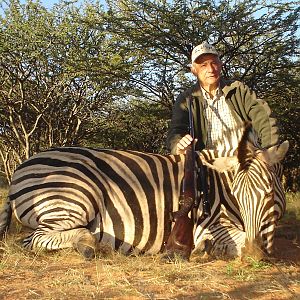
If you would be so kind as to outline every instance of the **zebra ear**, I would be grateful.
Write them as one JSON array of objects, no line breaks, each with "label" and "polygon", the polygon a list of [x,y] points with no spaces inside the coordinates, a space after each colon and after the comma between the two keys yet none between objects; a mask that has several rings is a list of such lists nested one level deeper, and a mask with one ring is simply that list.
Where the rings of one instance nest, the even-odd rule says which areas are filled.
[{"label": "zebra ear", "polygon": [[238,164],[238,160],[237,156],[226,157],[222,157],[216,158],[212,161],[207,161],[201,154],[201,160],[203,164],[207,166],[207,167],[216,171],[220,173],[233,170]]},{"label": "zebra ear", "polygon": [[270,165],[276,164],[277,163],[283,160],[289,148],[289,142],[287,141],[285,141],[279,145],[276,145],[269,148],[265,151],[263,153],[264,160]]}]

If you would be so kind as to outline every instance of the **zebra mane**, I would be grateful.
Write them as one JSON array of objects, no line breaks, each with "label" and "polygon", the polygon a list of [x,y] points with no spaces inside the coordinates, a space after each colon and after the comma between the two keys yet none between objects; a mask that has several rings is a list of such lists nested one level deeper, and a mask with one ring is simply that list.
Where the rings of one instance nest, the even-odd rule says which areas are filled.
[{"label": "zebra mane", "polygon": [[244,122],[244,132],[238,146],[237,153],[238,162],[239,162],[242,169],[247,169],[252,161],[254,156],[254,146],[249,140],[249,135],[251,131],[252,127],[252,126],[251,122],[246,121],[248,122]]}]

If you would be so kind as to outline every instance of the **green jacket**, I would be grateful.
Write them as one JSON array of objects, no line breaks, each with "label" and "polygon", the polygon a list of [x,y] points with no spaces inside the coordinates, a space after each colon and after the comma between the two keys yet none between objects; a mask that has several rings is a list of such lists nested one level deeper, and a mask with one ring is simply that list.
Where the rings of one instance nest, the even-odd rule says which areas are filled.
[{"label": "green jacket", "polygon": [[[260,99],[256,99],[256,94],[246,85],[239,81],[226,81],[222,79],[220,83],[221,88],[225,96],[225,98],[237,121],[251,121],[253,128],[256,132],[263,148],[278,144],[278,128],[276,124],[276,119],[271,117],[271,111],[267,103]],[[176,146],[178,142],[183,136],[189,132],[189,116],[186,102],[186,98],[193,95],[193,105],[192,109],[193,113],[195,137],[199,140],[196,145],[196,151],[205,148],[207,136],[207,123],[203,113],[203,107],[204,99],[198,82],[193,86],[178,96],[173,108],[172,118],[167,138],[167,146],[171,153],[176,154]]]}]

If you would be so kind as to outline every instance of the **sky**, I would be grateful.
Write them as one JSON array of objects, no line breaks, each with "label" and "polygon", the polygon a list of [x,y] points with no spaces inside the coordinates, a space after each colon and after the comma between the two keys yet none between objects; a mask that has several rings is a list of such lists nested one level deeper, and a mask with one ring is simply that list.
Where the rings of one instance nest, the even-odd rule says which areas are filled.
[{"label": "sky", "polygon": [[[55,4],[59,2],[58,0],[41,0],[41,4],[47,8],[50,8]],[[28,2],[25,0],[21,0],[21,4],[22,3]]]},{"label": "sky", "polygon": [[55,4],[59,2],[60,1],[54,0],[41,0],[41,2],[45,7],[50,8]]},{"label": "sky", "polygon": [[[54,4],[56,4],[60,2],[59,0],[40,0],[41,4],[45,7],[48,8],[52,8]],[[65,2],[76,2],[80,3],[85,1],[83,0],[65,0]],[[22,0],[20,1],[24,3],[28,1],[25,0]],[[105,1],[100,0],[100,4],[101,3],[103,4]]]}]

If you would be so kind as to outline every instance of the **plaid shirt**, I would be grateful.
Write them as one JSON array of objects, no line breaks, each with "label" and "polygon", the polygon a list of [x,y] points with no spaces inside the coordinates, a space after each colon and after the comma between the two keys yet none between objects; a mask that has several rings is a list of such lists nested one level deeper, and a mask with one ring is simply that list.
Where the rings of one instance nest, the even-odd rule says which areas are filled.
[{"label": "plaid shirt", "polygon": [[239,128],[241,128],[241,124],[237,124],[237,123],[226,101],[222,91],[220,88],[217,89],[216,94],[212,100],[210,96],[201,86],[201,88],[204,98],[204,107],[205,117],[207,121],[207,137],[206,148],[220,150],[237,148],[238,142],[241,135]]}]

